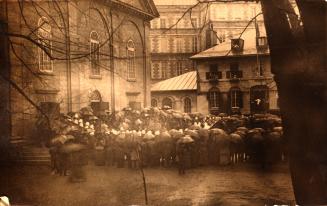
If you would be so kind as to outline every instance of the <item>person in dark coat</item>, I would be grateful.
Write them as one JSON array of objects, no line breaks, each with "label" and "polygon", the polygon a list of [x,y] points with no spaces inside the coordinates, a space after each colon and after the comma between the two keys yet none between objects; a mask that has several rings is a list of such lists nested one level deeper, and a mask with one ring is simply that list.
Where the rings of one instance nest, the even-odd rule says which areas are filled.
[{"label": "person in dark coat", "polygon": [[185,174],[185,170],[186,156],[186,146],[182,144],[178,145],[177,151],[177,155],[178,169],[180,175],[184,175]]}]

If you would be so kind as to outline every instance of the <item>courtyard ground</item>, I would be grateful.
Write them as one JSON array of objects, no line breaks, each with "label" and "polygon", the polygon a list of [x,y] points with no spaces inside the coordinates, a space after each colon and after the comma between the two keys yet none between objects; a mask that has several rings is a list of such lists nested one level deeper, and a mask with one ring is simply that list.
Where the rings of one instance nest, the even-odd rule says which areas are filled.
[{"label": "courtyard ground", "polygon": [[[208,167],[192,169],[186,171],[186,175],[182,176],[178,175],[176,168],[146,168],[145,173],[147,182],[149,205],[179,206],[206,205],[210,206],[221,205],[231,206],[236,205],[253,205],[294,204],[294,198],[289,171],[286,162],[272,167],[264,172],[255,165],[247,164],[242,164],[234,166],[220,167]],[[95,166],[91,164],[85,167],[87,178],[87,182],[75,183],[70,183],[67,176],[52,175],[48,166],[20,166],[2,167],[0,181],[0,195],[5,195],[9,197],[13,203],[18,204],[48,206],[89,206],[144,205],[144,196],[142,178],[141,173],[137,170],[133,170],[126,168],[119,168],[103,166]]]}]

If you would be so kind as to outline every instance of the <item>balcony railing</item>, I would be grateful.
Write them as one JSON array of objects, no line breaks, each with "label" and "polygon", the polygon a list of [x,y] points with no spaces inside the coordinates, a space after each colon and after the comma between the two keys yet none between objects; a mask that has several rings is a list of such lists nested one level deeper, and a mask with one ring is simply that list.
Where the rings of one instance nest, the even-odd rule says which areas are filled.
[{"label": "balcony railing", "polygon": [[243,79],[243,72],[239,70],[235,71],[227,71],[226,73],[226,77],[232,81],[239,81],[242,77]]},{"label": "balcony railing", "polygon": [[222,79],[222,72],[218,72],[218,71],[216,72],[207,72],[206,75],[206,79],[210,81],[211,82],[218,82],[219,79]]}]

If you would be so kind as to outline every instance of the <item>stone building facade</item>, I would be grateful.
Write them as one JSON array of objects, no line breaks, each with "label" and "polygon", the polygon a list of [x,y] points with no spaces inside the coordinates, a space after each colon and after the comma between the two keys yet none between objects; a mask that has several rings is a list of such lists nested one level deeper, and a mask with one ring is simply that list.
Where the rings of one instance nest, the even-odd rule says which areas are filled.
[{"label": "stone building facade", "polygon": [[276,84],[273,78],[270,67],[270,59],[267,39],[264,35],[256,36],[256,30],[251,29],[243,33],[241,39],[237,38],[225,42],[221,44],[199,53],[190,58],[196,61],[198,74],[197,109],[198,112],[215,114],[222,113],[261,113],[272,112],[272,110],[278,110],[278,94]]},{"label": "stone building facade", "polygon": [[149,37],[150,25],[150,20],[159,16],[154,3],[150,0],[129,1],[125,0],[113,1],[84,0],[82,1],[40,1],[34,2],[7,1],[7,18],[11,44],[10,48],[11,76],[12,81],[25,93],[28,99],[24,97],[12,86],[10,91],[12,136],[28,136],[32,135],[36,119],[39,113],[29,101],[33,102],[45,112],[50,114],[54,111],[62,113],[74,112],[86,106],[93,106],[100,110],[112,111],[121,109],[128,106],[140,107],[150,105],[150,70],[151,66]]},{"label": "stone building facade", "polygon": [[[167,0],[154,0],[160,14],[160,18],[153,19],[151,22],[151,28],[150,32],[152,64],[151,75],[152,83],[179,75],[195,69],[195,64],[188,58],[195,54],[238,35],[242,32],[252,18],[261,12],[260,4],[255,2],[231,2],[227,4],[222,2],[200,3],[195,0],[181,0],[177,1]],[[257,21],[259,26],[263,26],[263,22],[262,15],[258,15]],[[253,23],[248,26],[249,29],[254,29]]]},{"label": "stone building facade", "polygon": [[179,111],[187,113],[197,112],[197,92],[198,88],[197,79],[197,71],[191,71],[175,77],[152,84],[151,89],[151,106],[156,107],[161,107],[168,106],[173,109]]}]

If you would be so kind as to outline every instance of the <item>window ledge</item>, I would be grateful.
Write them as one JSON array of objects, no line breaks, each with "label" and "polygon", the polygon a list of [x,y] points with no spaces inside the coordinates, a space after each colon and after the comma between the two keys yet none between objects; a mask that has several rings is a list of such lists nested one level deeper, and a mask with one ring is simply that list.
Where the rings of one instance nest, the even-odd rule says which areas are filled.
[{"label": "window ledge", "polygon": [[128,78],[127,81],[132,82],[136,82],[136,78]]},{"label": "window ledge", "polygon": [[88,77],[91,79],[102,79],[102,75],[96,75],[92,74]]},{"label": "window ledge", "polygon": [[40,70],[36,73],[40,75],[54,76],[55,76],[54,72],[52,71],[42,71]]}]

